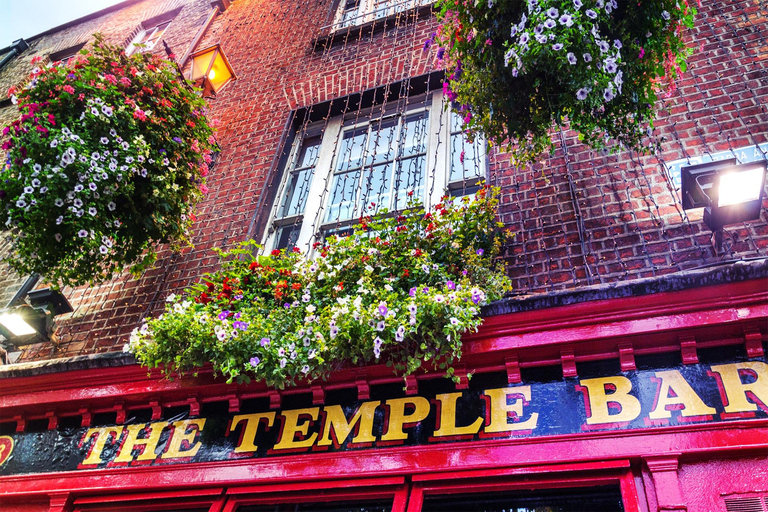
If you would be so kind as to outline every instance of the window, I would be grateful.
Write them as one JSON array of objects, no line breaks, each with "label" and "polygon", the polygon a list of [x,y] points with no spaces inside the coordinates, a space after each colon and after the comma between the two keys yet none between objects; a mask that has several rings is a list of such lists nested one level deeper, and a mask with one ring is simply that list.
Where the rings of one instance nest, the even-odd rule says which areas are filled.
[{"label": "window", "polygon": [[141,52],[145,51],[149,51],[153,49],[155,45],[159,42],[170,24],[172,20],[169,19],[161,22],[151,24],[146,22],[142,24],[142,29],[127,47],[126,51],[129,55],[137,51]]},{"label": "window", "polygon": [[297,246],[305,250],[328,234],[348,231],[364,215],[371,215],[383,210],[396,211],[405,208],[410,198],[420,201],[428,207],[437,203],[443,195],[461,196],[473,193],[485,175],[485,146],[480,140],[469,144],[461,130],[461,119],[447,109],[440,90],[426,94],[393,101],[384,106],[363,107],[316,123],[305,122],[297,129],[280,188],[277,192],[265,241],[267,249]]},{"label": "window", "polygon": [[72,58],[76,56],[81,49],[85,46],[85,42],[79,44],[50,54],[49,57],[49,67],[55,64],[63,66],[67,66]]},{"label": "window", "polygon": [[341,0],[335,23],[332,27],[336,30],[365,23],[371,21],[382,18],[420,6],[431,4],[435,0]]}]

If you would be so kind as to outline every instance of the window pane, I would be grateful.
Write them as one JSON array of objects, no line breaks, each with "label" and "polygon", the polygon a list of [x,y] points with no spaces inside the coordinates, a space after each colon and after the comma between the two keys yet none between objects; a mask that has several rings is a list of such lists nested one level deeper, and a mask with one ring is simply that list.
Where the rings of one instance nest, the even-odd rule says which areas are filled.
[{"label": "window pane", "polygon": [[424,112],[407,118],[401,138],[402,156],[410,156],[425,152],[428,140],[427,133],[427,128],[428,114]]},{"label": "window pane", "polygon": [[303,142],[294,168],[295,169],[289,176],[282,197],[279,209],[276,218],[282,218],[303,214],[314,171],[314,167],[317,161],[321,140],[321,136],[307,137]]},{"label": "window pane", "polygon": [[360,176],[360,171],[354,171],[349,173],[335,174],[333,182],[325,222],[330,222],[348,220],[352,218],[355,214],[355,205]]},{"label": "window pane", "polygon": [[321,140],[321,136],[307,137],[304,142],[298,159],[297,160],[296,168],[310,167],[314,167],[316,164],[319,152]]},{"label": "window pane", "polygon": [[338,151],[336,171],[345,171],[361,167],[363,163],[363,157],[365,146],[365,142],[367,135],[367,128],[361,128],[359,129],[346,131]]},{"label": "window pane", "polygon": [[488,494],[475,494],[428,497],[424,502],[421,512],[586,512],[623,512],[623,508],[620,490],[616,487],[593,487],[584,489],[568,489],[525,491],[513,491]]},{"label": "window pane", "polygon": [[391,177],[393,165],[390,163],[367,168],[363,175],[361,200],[359,213],[369,215],[377,212],[383,208],[390,209],[390,199]]},{"label": "window pane", "polygon": [[394,160],[395,156],[395,139],[397,126],[396,124],[397,118],[391,118],[380,122],[382,123],[374,122],[373,129],[371,135],[371,140],[367,162],[369,163],[377,163]]},{"label": "window pane", "polygon": [[300,503],[254,506],[238,508],[237,512],[387,512],[391,511],[391,502],[353,502],[351,503]]},{"label": "window pane", "polygon": [[310,168],[292,173],[287,184],[284,197],[284,201],[277,218],[282,218],[302,214],[306,203],[312,176],[312,168]]},{"label": "window pane", "polygon": [[480,146],[481,142],[477,139],[471,144],[467,141],[462,133],[451,135],[451,166],[449,182],[459,181],[479,177],[482,175],[483,163],[480,155],[482,154]]},{"label": "window pane", "polygon": [[275,249],[293,248],[296,244],[300,233],[302,224],[299,221],[298,223],[282,227],[278,229],[277,235],[275,238]]},{"label": "window pane", "polygon": [[401,160],[398,164],[398,170],[394,187],[397,192],[393,209],[401,209],[406,207],[408,202],[408,192],[413,191],[412,199],[419,201],[424,201],[424,173],[426,165],[426,155]]}]

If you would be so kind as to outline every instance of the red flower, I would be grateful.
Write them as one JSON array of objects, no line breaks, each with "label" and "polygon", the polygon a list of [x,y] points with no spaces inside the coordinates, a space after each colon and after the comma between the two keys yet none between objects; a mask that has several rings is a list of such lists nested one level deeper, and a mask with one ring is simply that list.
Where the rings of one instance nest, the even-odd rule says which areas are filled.
[{"label": "red flower", "polygon": [[275,249],[271,251],[271,255],[274,256],[279,256],[281,252],[279,249]]},{"label": "red flower", "polygon": [[249,270],[253,271],[254,270],[261,267],[261,265],[259,262],[255,261],[252,261],[249,266]]}]

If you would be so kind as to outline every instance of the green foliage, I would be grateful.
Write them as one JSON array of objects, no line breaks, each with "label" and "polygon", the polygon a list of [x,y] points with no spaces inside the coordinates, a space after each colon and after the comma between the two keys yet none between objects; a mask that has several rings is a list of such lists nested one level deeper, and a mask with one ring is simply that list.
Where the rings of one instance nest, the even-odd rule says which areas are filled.
[{"label": "green foliage", "polygon": [[143,364],[152,367],[163,366],[165,373],[184,372],[212,362],[213,370],[231,380],[259,379],[277,388],[322,378],[341,366],[384,362],[400,375],[408,375],[427,365],[443,369],[449,377],[454,373],[450,364],[461,356],[461,335],[480,326],[479,307],[487,301],[498,299],[510,287],[507,277],[492,268],[504,235],[495,219],[497,190],[481,189],[474,200],[454,201],[447,199],[430,213],[415,205],[398,215],[381,214],[373,218],[363,218],[352,236],[343,237],[332,236],[315,247],[315,259],[306,259],[297,249],[256,256],[259,247],[248,241],[232,251],[221,253],[222,269],[186,291],[181,297],[170,296],[164,313],[134,331],[126,350],[132,351]]},{"label": "green foliage", "polygon": [[553,125],[577,130],[582,140],[595,148],[603,148],[612,139],[625,146],[639,150],[649,150],[658,146],[658,141],[651,137],[655,112],[654,108],[661,86],[673,91],[675,78],[685,70],[685,58],[690,54],[682,38],[683,27],[692,27],[696,10],[684,0],[653,0],[640,2],[625,0],[439,0],[441,27],[435,37],[439,45],[438,56],[447,71],[444,89],[454,108],[464,119],[469,134],[481,133],[491,142],[511,152],[515,163],[529,163],[553,144],[549,134]]},{"label": "green foliage", "polygon": [[175,66],[149,53],[137,53],[128,57],[122,49],[107,44],[97,35],[95,44],[75,57],[70,64],[34,69],[27,86],[21,91],[10,90],[13,100],[18,102],[21,117],[5,128],[3,149],[8,151],[6,164],[0,170],[0,206],[6,215],[2,220],[12,236],[8,263],[21,274],[36,272],[58,284],[73,285],[104,280],[127,266],[138,273],[155,260],[154,244],[160,242],[187,243],[192,209],[205,190],[203,182],[211,157],[213,131],[205,116],[205,104],[180,77]]}]

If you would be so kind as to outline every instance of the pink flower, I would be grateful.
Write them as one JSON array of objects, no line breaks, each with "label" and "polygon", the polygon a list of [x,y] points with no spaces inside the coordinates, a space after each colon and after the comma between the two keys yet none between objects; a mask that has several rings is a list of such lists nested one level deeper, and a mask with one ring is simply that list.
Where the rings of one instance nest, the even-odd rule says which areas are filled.
[{"label": "pink flower", "polygon": [[75,90],[74,89],[71,85],[65,85],[63,88],[64,91],[70,94],[74,94]]},{"label": "pink flower", "polygon": [[131,85],[131,81],[130,79],[126,77],[122,77],[120,80],[120,83],[127,87]]},{"label": "pink flower", "polygon": [[200,191],[204,194],[207,194],[209,190],[207,186],[204,183],[199,186]]},{"label": "pink flower", "polygon": [[641,48],[639,55],[639,59],[642,59],[645,53],[645,52],[644,48]]},{"label": "pink flower", "polygon": [[137,109],[133,112],[133,117],[142,121],[146,121],[146,115],[143,110]]},{"label": "pink flower", "polygon": [[112,84],[115,85],[117,84],[117,79],[114,75],[110,74],[105,74],[104,76],[105,80],[106,80]]}]

